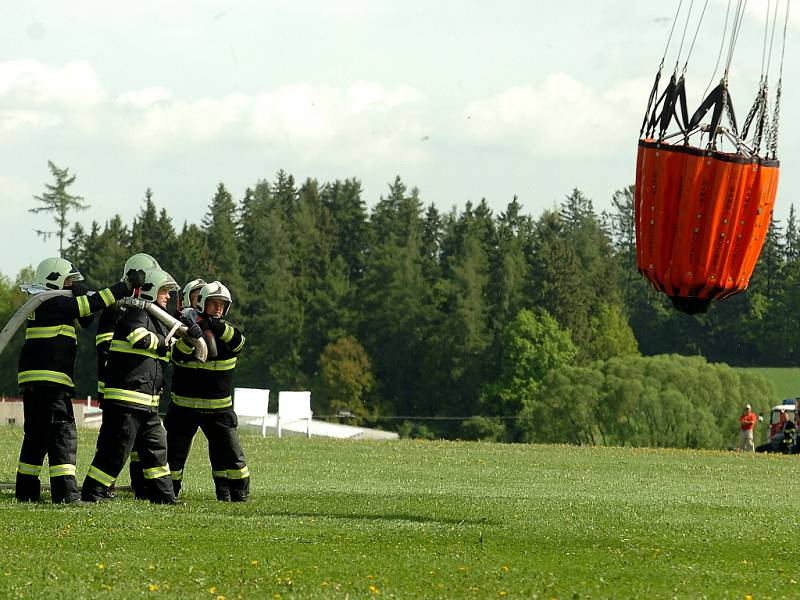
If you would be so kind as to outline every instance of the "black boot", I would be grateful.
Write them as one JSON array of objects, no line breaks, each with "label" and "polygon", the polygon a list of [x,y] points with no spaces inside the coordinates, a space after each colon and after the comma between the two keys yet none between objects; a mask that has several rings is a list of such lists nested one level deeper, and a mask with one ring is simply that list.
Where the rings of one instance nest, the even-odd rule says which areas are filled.
[{"label": "black boot", "polygon": [[85,502],[97,502],[108,501],[109,499],[107,495],[108,491],[108,488],[97,481],[89,477],[87,477],[84,481],[81,491],[81,499]]},{"label": "black boot", "polygon": [[244,479],[236,480],[232,480],[229,485],[230,493],[230,500],[233,502],[249,502],[249,477]]},{"label": "black boot", "polygon": [[74,475],[66,475],[68,476],[51,477],[51,496],[53,504],[71,503],[80,500],[80,495]]},{"label": "black boot", "polygon": [[21,502],[39,502],[41,498],[41,484],[38,478],[34,476],[25,474],[17,473],[16,478],[15,495],[17,500]]},{"label": "black boot", "polygon": [[216,478],[215,476],[214,480],[216,496],[217,500],[225,502],[229,502],[232,500],[231,495],[231,491],[229,485],[229,480],[226,478]]}]

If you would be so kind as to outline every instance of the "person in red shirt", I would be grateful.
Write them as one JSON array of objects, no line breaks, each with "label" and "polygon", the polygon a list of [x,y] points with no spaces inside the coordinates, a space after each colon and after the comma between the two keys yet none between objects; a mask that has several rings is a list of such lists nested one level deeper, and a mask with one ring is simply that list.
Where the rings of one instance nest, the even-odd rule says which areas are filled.
[{"label": "person in red shirt", "polygon": [[739,419],[740,427],[740,442],[739,449],[752,452],[754,451],[753,434],[754,427],[758,419],[757,415],[753,412],[750,404],[747,404],[742,414]]}]

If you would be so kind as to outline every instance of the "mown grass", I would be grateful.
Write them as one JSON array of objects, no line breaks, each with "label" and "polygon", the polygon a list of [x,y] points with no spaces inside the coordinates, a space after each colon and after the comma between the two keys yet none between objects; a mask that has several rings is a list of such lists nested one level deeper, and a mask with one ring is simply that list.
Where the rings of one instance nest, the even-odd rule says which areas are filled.
[{"label": "mown grass", "polygon": [[[198,441],[186,470],[185,503],[177,507],[150,506],[124,495],[114,502],[88,507],[16,504],[10,491],[0,495],[0,596],[30,598],[346,598],[760,598],[796,597],[800,572],[797,554],[798,457],[709,452],[589,448],[444,442],[358,442],[247,437],[243,439],[253,476],[253,502],[243,506],[215,502],[203,444]],[[21,431],[0,427],[1,479],[11,480]],[[82,431],[79,471],[84,473],[93,449],[94,433]]]},{"label": "mown grass", "polygon": [[737,371],[754,374],[758,375],[771,382],[776,393],[776,396],[774,404],[778,404],[782,399],[800,397],[800,368],[793,367],[779,368],[735,367]]}]

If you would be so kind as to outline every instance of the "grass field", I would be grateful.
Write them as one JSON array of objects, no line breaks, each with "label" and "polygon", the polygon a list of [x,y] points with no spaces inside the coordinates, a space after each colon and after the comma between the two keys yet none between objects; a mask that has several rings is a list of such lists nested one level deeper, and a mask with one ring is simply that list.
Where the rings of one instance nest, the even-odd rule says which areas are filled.
[{"label": "grass field", "polygon": [[759,375],[771,382],[776,393],[775,405],[782,399],[800,397],[800,368],[757,368],[737,367],[736,371],[755,374]]},{"label": "grass field", "polygon": [[[253,501],[243,506],[215,502],[203,444],[198,440],[186,470],[185,503],[178,507],[150,506],[123,493],[115,502],[88,507],[17,504],[9,490],[0,494],[0,598],[311,598],[779,598],[798,597],[800,574],[797,521],[799,457],[728,453],[440,442],[352,442],[246,436],[243,440],[251,469]],[[2,480],[12,480],[21,434],[20,429],[0,428]],[[86,471],[96,434],[83,431],[80,439],[79,474]]]}]

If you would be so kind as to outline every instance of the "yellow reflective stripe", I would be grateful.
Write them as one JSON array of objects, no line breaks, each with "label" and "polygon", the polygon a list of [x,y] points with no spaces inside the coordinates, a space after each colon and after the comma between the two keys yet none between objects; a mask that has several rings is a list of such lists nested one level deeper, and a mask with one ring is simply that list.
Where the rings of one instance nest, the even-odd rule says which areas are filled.
[{"label": "yellow reflective stripe", "polygon": [[234,328],[229,324],[225,322],[225,329],[220,339],[224,342],[229,342],[233,338],[234,332]]},{"label": "yellow reflective stripe", "polygon": [[168,466],[159,466],[157,467],[149,468],[143,470],[143,474],[145,479],[155,479],[170,475],[170,470]]},{"label": "yellow reflective stripe", "polygon": [[218,471],[212,470],[212,477],[219,478],[227,478],[227,471],[225,470]]},{"label": "yellow reflective stripe", "polygon": [[240,343],[234,348],[232,350],[233,352],[238,353],[243,348],[246,339],[244,335],[243,336],[242,334]]},{"label": "yellow reflective stripe", "polygon": [[130,462],[139,462],[140,460],[138,453],[139,452],[132,451],[129,456]]},{"label": "yellow reflective stripe", "polygon": [[34,465],[22,462],[19,462],[17,468],[17,473],[39,477],[40,473],[43,465]]},{"label": "yellow reflective stripe", "polygon": [[115,482],[116,478],[102,471],[93,465],[91,465],[88,471],[87,476],[107,487],[109,487]]},{"label": "yellow reflective stripe", "polygon": [[176,346],[182,353],[187,354],[191,354],[194,350],[193,346],[187,343],[184,339],[180,338],[177,343]]},{"label": "yellow reflective stripe", "polygon": [[91,310],[88,297],[84,295],[76,298],[79,310],[79,317],[85,317],[91,314]]},{"label": "yellow reflective stripe", "polygon": [[209,361],[205,363],[194,361],[186,363],[177,363],[182,367],[193,369],[199,369],[217,371],[221,371],[234,369],[238,360],[237,356],[229,359],[218,361]]},{"label": "yellow reflective stripe", "polygon": [[60,465],[54,465],[49,467],[49,473],[50,477],[67,476],[74,476],[76,473],[76,466],[71,464],[64,464]]},{"label": "yellow reflective stripe", "polygon": [[113,294],[109,288],[104,288],[98,292],[102,299],[106,307],[110,306],[116,302],[115,298]]},{"label": "yellow reflective stripe", "polygon": [[28,327],[26,331],[25,339],[43,339],[55,337],[59,335],[63,335],[73,339],[77,339],[75,328],[71,325],[56,325],[58,326],[36,327]]},{"label": "yellow reflective stripe", "polygon": [[182,396],[172,393],[172,399],[173,403],[182,407],[198,409],[217,409],[232,406],[232,400],[231,396],[217,399],[198,398],[194,398]]},{"label": "yellow reflective stripe", "polygon": [[152,332],[143,327],[138,327],[128,334],[127,340],[131,345],[135,344],[147,336],[152,335]]},{"label": "yellow reflective stripe", "polygon": [[115,400],[132,404],[149,407],[154,407],[158,405],[160,395],[152,395],[134,391],[107,387],[104,391],[104,400]]},{"label": "yellow reflective stripe", "polygon": [[172,469],[171,474],[173,481],[181,481],[182,479],[183,471],[182,469],[180,470],[173,470]]},{"label": "yellow reflective stripe", "polygon": [[97,334],[95,339],[96,345],[106,342],[112,341],[113,337],[113,331],[111,332]]},{"label": "yellow reflective stripe", "polygon": [[250,476],[249,468],[246,466],[241,469],[227,469],[227,479],[244,479]]},{"label": "yellow reflective stripe", "polygon": [[97,390],[99,394],[103,394],[104,392],[105,385],[104,381],[98,380]]},{"label": "yellow reflective stripe", "polygon": [[59,372],[46,370],[30,370],[18,373],[18,385],[39,381],[43,381],[65,385],[70,387],[74,387],[73,380],[67,374]]},{"label": "yellow reflective stripe", "polygon": [[145,349],[134,348],[127,342],[120,340],[112,340],[110,348],[110,351],[117,352],[141,355],[151,358],[158,359],[160,358],[155,352]]}]

